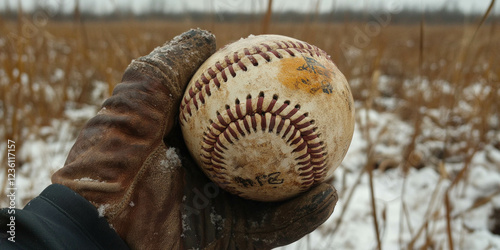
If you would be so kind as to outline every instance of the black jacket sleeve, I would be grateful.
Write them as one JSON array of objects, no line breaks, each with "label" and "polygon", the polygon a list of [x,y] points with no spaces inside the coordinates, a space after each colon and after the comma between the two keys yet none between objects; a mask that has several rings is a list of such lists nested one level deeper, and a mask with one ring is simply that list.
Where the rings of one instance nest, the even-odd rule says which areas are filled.
[{"label": "black jacket sleeve", "polygon": [[37,197],[32,200],[22,209],[5,208],[0,210],[0,249],[128,249],[126,244],[111,227],[108,223],[105,218],[99,216],[97,209],[89,202],[81,196],[67,187],[57,184],[53,184],[48,187]]}]

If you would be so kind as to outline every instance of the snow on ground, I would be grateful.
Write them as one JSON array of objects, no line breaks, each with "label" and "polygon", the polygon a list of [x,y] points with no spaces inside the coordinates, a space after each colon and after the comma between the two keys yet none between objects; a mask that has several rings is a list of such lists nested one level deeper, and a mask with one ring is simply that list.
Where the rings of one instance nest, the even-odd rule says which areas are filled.
[{"label": "snow on ground", "polygon": [[[46,187],[51,184],[51,175],[57,170],[63,166],[67,155],[74,143],[78,132],[78,126],[91,117],[97,113],[97,107],[93,106],[84,106],[78,109],[73,109],[70,104],[68,109],[65,113],[65,120],[53,120],[50,126],[41,127],[37,132],[36,137],[33,133],[27,139],[22,142],[21,150],[16,152],[16,186],[17,190],[16,201],[18,208],[24,206],[31,199],[39,194]],[[0,173],[0,183],[6,183],[5,176]],[[6,200],[1,199],[0,207],[7,206]]]},{"label": "snow on ground", "polygon": [[[341,166],[336,170],[334,184],[338,191],[340,198],[333,214],[321,227],[298,242],[279,248],[283,250],[300,249],[377,249],[377,242],[374,227],[370,191],[370,183],[368,174],[362,171],[367,162],[366,153],[369,143],[362,128],[368,126],[372,143],[376,142],[372,153],[386,160],[387,170],[377,169],[373,171],[373,183],[380,236],[383,249],[408,249],[410,242],[414,242],[413,248],[421,248],[426,242],[426,237],[430,238],[437,249],[448,249],[448,240],[445,200],[445,193],[452,184],[450,176],[457,173],[464,165],[460,160],[439,165],[439,161],[432,161],[432,148],[442,148],[443,143],[439,141],[443,132],[430,121],[428,117],[424,117],[422,136],[438,139],[426,141],[416,147],[423,153],[423,168],[411,168],[406,175],[399,167],[389,167],[401,162],[404,148],[413,132],[413,126],[399,119],[394,113],[363,109],[358,102],[356,128],[350,148]],[[473,156],[466,180],[456,184],[448,194],[451,207],[451,229],[455,248],[462,249],[500,249],[500,236],[492,234],[488,229],[493,206],[500,209],[500,151],[494,145],[487,145]],[[24,204],[37,195],[49,184],[52,173],[62,166],[83,122],[97,113],[97,106],[80,106],[68,104],[64,120],[54,120],[50,126],[40,128],[36,136],[32,136],[23,142],[23,146],[18,155],[17,185],[17,204]],[[391,106],[398,105],[398,100],[381,98],[376,101],[382,105]],[[100,99],[106,90],[96,83],[95,98]],[[422,110],[429,114],[434,114],[439,118],[441,110]],[[500,142],[500,134],[497,130],[491,136]],[[2,198],[0,206],[5,207],[7,202]],[[0,176],[0,181],[5,184],[3,172]],[[479,203],[480,199],[490,199],[483,204]]]}]

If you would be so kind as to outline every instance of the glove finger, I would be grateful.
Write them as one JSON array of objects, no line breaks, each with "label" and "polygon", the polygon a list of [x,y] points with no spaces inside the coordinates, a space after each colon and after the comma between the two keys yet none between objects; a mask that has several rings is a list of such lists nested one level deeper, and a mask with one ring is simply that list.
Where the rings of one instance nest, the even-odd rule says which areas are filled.
[{"label": "glove finger", "polygon": [[97,203],[102,202],[95,197],[90,198],[83,193],[87,190],[93,190],[96,183],[88,181],[75,182],[74,180],[86,177],[108,183],[99,187],[116,192],[116,199],[120,199],[125,190],[124,186],[131,185],[133,178],[120,176],[136,174],[146,159],[160,144],[164,135],[172,128],[183,91],[189,79],[200,65],[215,51],[215,37],[207,31],[197,30],[190,30],[175,38],[163,46],[156,49],[148,55],[135,60],[128,66],[121,83],[116,86],[111,97],[104,102],[101,110],[94,118],[90,119],[80,133],[66,160],[65,166],[53,175],[52,182],[65,185],[80,193],[86,198]]},{"label": "glove finger", "polygon": [[[215,36],[207,31],[199,29],[192,29],[176,37],[162,46],[155,49],[148,55],[133,60],[124,73],[122,80],[123,83],[134,82],[147,82],[151,84],[156,83],[160,83],[164,86],[156,91],[162,91],[164,101],[167,105],[158,105],[151,99],[150,109],[161,109],[165,118],[166,124],[163,136],[169,133],[173,125],[178,113],[178,108],[188,82],[196,71],[207,58],[215,52],[216,47]],[[127,86],[125,83],[117,86],[114,91],[116,93]],[[145,85],[141,91],[148,93],[153,90]]]},{"label": "glove finger", "polygon": [[301,238],[315,229],[327,220],[332,213],[338,199],[337,191],[331,184],[323,183],[295,198],[283,202],[273,203],[255,202],[249,201],[243,207],[245,212],[240,216],[245,219],[235,227],[234,234],[237,234],[244,238],[250,238],[254,246],[261,248],[272,248],[289,244]]}]

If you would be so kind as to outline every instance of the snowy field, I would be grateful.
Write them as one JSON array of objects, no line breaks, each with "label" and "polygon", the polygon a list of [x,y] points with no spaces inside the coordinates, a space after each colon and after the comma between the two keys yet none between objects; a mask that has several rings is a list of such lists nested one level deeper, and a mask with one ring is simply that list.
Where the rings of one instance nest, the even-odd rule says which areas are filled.
[{"label": "snowy field", "polygon": [[[454,159],[440,166],[440,162],[432,155],[432,149],[442,147],[441,138],[445,133],[433,125],[432,121],[427,117],[423,122],[423,131],[431,140],[417,149],[422,158],[417,160],[420,168],[410,168],[406,175],[399,166],[403,149],[413,132],[413,128],[391,113],[382,113],[366,109],[357,104],[357,125],[351,146],[343,163],[336,172],[334,184],[340,195],[340,199],[331,218],[317,230],[299,241],[281,249],[376,249],[377,243],[373,221],[369,174],[362,171],[367,163],[367,141],[360,129],[369,123],[372,140],[378,141],[373,150],[384,158],[386,170],[377,169],[373,171],[373,187],[381,241],[383,249],[405,249],[411,241],[417,249],[425,244],[425,237],[431,235],[435,245],[440,249],[447,249],[447,223],[444,196],[452,182],[450,175],[456,175],[458,171],[464,167],[463,159]],[[500,151],[498,147],[500,140],[500,132],[493,131],[489,135],[497,145],[485,145],[483,149],[475,153],[471,161],[466,179],[460,182],[449,191],[449,198],[451,205],[451,227],[455,246],[461,249],[500,249],[500,236],[492,234],[489,229],[493,208],[500,208]],[[65,119],[55,120],[50,125],[41,128],[38,135],[27,139],[18,155],[18,159],[26,159],[17,177],[18,204],[24,204],[50,184],[50,177],[53,172],[62,166],[78,131],[73,124],[79,124],[96,114],[98,107],[89,105],[77,109],[69,108],[65,113]],[[465,133],[468,128],[457,128],[456,133]],[[488,202],[481,204],[481,199],[492,199]],[[395,104],[394,100],[380,100]],[[403,213],[403,203],[408,213]],[[97,90],[102,83],[96,82]],[[5,176],[1,176],[2,184],[5,180]],[[7,206],[4,199],[1,206]],[[440,111],[434,110],[437,116]]]},{"label": "snowy field", "polygon": [[[426,79],[404,74],[403,58],[389,59],[381,58],[381,64],[390,64],[402,70],[394,73],[373,62],[368,70],[362,67],[354,67],[346,73],[356,100],[356,128],[350,148],[341,166],[336,170],[333,184],[338,190],[339,200],[332,216],[326,223],[300,241],[279,249],[376,249],[379,243],[383,249],[450,249],[450,238],[454,249],[474,249],[481,250],[500,249],[500,215],[500,116],[498,112],[500,93],[499,69],[495,61],[479,65],[477,77],[460,78],[460,84],[452,82],[456,75],[448,77],[434,72],[455,67],[449,66],[439,58],[425,66],[432,75]],[[55,63],[62,60],[63,64],[43,71],[47,75],[35,77],[25,68],[26,72],[5,63],[8,59],[4,54],[0,54],[0,62],[7,66],[0,68],[0,86],[10,86],[12,78],[18,86],[27,87],[44,98],[49,105],[61,105],[61,114],[40,122],[35,118],[29,118],[36,126],[19,123],[22,145],[16,152],[17,167],[16,172],[16,201],[18,208],[23,206],[50,184],[50,176],[64,164],[65,159],[82,125],[97,112],[104,98],[109,95],[112,81],[118,81],[122,70],[131,59],[148,51],[144,44],[161,44],[155,39],[145,35],[139,37],[148,41],[141,43],[131,41],[127,46],[142,47],[136,50],[116,49],[129,41],[118,36],[115,41],[107,37],[96,44],[104,50],[113,46],[116,50],[104,55],[94,51],[74,60],[67,60],[70,51],[79,51],[81,44],[63,41],[45,44],[53,48],[43,58]],[[3,139],[11,129],[7,125],[15,107],[7,106],[15,102],[5,97],[0,101],[2,122],[0,133]],[[377,49],[375,45],[363,51],[362,59],[355,52],[350,59],[355,65],[359,61],[377,61]],[[80,82],[89,77],[86,101],[77,101]],[[38,54],[34,48],[40,49],[41,43],[26,47],[26,66]],[[97,66],[75,74],[63,65],[75,63],[79,60],[90,60],[73,67],[78,70],[90,65]],[[72,82],[63,89],[68,91],[65,104],[57,101],[62,92],[57,85],[68,81]],[[415,38],[393,42],[412,49],[417,47]],[[26,105],[18,114],[22,119],[37,107]],[[2,187],[3,193],[0,202],[1,207],[8,206],[7,191]],[[6,171],[0,171],[0,183],[7,183]],[[0,47],[7,48],[7,39],[0,37]],[[7,152],[7,143],[0,143],[0,152]],[[482,49],[495,43],[484,42]],[[101,63],[101,59],[116,56]],[[438,100],[452,98],[451,102]],[[376,37],[384,40],[384,34]],[[380,44],[373,38],[372,44]],[[338,68],[348,68],[345,64]]]}]

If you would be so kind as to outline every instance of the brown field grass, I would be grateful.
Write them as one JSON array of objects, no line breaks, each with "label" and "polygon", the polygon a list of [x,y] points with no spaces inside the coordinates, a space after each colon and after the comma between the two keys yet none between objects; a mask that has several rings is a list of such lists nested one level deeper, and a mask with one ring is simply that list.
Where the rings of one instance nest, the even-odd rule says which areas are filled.
[{"label": "brown field grass", "polygon": [[[432,25],[424,23],[411,25],[386,24],[368,27],[368,23],[328,23],[306,22],[302,23],[269,23],[268,32],[290,36],[306,41],[319,47],[326,51],[351,83],[354,98],[361,108],[394,113],[413,127],[414,131],[399,160],[393,165],[405,169],[425,165],[425,159],[420,159],[416,148],[428,140],[440,140],[445,142],[439,152],[433,152],[441,167],[447,163],[447,159],[457,157],[464,166],[453,173],[439,168],[443,179],[451,180],[453,184],[464,180],[473,155],[487,145],[492,143],[500,148],[500,142],[492,142],[492,135],[500,130],[497,124],[491,122],[492,116],[499,120],[500,104],[500,26],[495,23],[484,24],[479,29],[477,23],[448,25]],[[14,139],[20,148],[27,137],[36,136],[42,126],[50,125],[52,119],[62,119],[66,108],[82,105],[101,105],[92,98],[93,81],[100,81],[107,84],[109,95],[125,69],[132,59],[149,53],[152,49],[188,29],[198,27],[212,31],[216,35],[218,47],[251,34],[258,34],[263,30],[261,21],[237,23],[212,22],[200,23],[190,21],[174,22],[154,21],[84,22],[60,22],[52,21],[32,29],[28,28],[31,21],[26,18],[17,22],[0,21],[0,92],[3,116],[0,123],[1,140]],[[469,123],[470,129],[460,134],[447,133],[441,138],[428,138],[422,131],[422,122],[426,118],[445,131],[450,131],[459,126]],[[379,140],[368,139],[367,164],[363,172],[371,174],[375,168],[390,165],[387,160],[378,158],[373,149]],[[358,125],[366,138],[379,138],[387,130],[373,136],[369,123],[361,123],[358,116]],[[401,101],[396,107],[387,107],[378,101],[385,97],[393,97]],[[461,102],[466,102],[473,109],[466,112],[458,108]],[[415,239],[425,232],[427,228],[413,228]],[[469,93],[474,85],[482,95],[473,96]],[[448,196],[432,198],[443,200],[448,209]],[[427,113],[429,109],[439,110],[439,115]],[[380,226],[376,224],[380,219],[374,214],[376,232]],[[425,245],[432,246],[432,236]],[[5,155],[1,154],[0,162],[4,162]],[[476,205],[484,204],[484,199]],[[100,101],[108,96],[101,96]]]},{"label": "brown field grass", "polygon": [[[110,92],[120,78],[122,72],[133,58],[144,55],[157,46],[190,28],[198,27],[212,31],[217,37],[218,47],[251,34],[260,34],[261,22],[235,23],[212,22],[208,23],[147,21],[89,22],[81,23],[52,21],[43,26],[30,28],[30,19],[17,22],[0,22],[0,37],[3,41],[0,62],[4,75],[0,86],[2,95],[4,114],[2,125],[6,130],[3,138],[21,139],[25,136],[21,128],[45,125],[52,119],[60,116],[66,102],[88,103],[93,81],[98,80],[108,83]],[[359,78],[363,82],[358,86],[352,86],[355,99],[362,102],[368,99],[366,89],[377,83],[372,80],[377,76],[384,75],[393,77],[392,93],[369,93],[374,95],[389,94],[406,100],[408,90],[400,82],[420,76],[430,82],[442,80],[454,83],[454,88],[457,92],[475,82],[484,81],[494,90],[498,89],[499,64],[500,42],[500,26],[492,24],[482,26],[473,42],[468,45],[477,25],[429,25],[423,27],[423,39],[420,45],[420,25],[394,25],[380,26],[371,33],[365,31],[367,23],[277,23],[270,25],[269,32],[295,37],[315,45],[326,51],[348,79]],[[431,89],[420,89],[416,83],[414,92],[432,92],[430,97],[416,105],[435,108],[445,105],[453,105],[462,97],[456,93],[448,94]],[[54,99],[45,95],[43,85],[50,85],[54,92]],[[490,104],[482,107],[492,107],[490,112],[498,111],[498,103],[490,99]],[[63,77],[54,77],[55,70],[59,72]],[[7,107],[19,107],[8,111]]]}]

